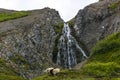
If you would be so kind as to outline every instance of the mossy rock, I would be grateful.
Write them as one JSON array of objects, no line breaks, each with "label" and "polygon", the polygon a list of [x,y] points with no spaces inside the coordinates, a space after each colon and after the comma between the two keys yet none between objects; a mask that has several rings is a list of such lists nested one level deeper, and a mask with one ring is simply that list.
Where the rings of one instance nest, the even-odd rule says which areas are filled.
[{"label": "mossy rock", "polygon": [[110,5],[109,7],[111,10],[115,10],[120,4],[120,1],[116,2]]},{"label": "mossy rock", "polygon": [[57,59],[58,47],[57,46],[59,41],[60,35],[58,35],[55,41],[55,45],[52,53],[53,53],[53,54],[52,60],[55,64]]},{"label": "mossy rock", "polygon": [[70,24],[69,25],[71,29],[72,28],[74,27],[74,23],[75,19],[74,18],[72,19],[66,23]]},{"label": "mossy rock", "polygon": [[53,27],[56,33],[61,34],[62,34],[62,31],[64,24],[65,23],[61,22],[59,23],[54,25]]}]

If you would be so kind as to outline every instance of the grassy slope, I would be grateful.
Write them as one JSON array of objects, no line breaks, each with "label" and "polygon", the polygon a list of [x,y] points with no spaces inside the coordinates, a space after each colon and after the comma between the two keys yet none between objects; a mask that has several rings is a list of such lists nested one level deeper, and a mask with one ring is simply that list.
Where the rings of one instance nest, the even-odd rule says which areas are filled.
[{"label": "grassy slope", "polygon": [[7,79],[12,80],[25,80],[25,79],[17,75],[17,72],[15,72],[14,68],[13,68],[9,65],[3,60],[0,58],[0,80],[9,80]]},{"label": "grassy slope", "polygon": [[38,77],[32,80],[94,80],[94,78],[83,78],[81,75],[80,71],[70,70],[62,70],[58,75],[54,76],[52,76],[48,74],[46,74],[42,76]]},{"label": "grassy slope", "polygon": [[18,12],[4,13],[1,13],[0,16],[0,22],[1,22],[5,21],[19,18],[24,17],[29,15],[29,12],[22,11],[18,11]]},{"label": "grassy slope", "polygon": [[108,77],[96,78],[92,76],[83,75],[81,72],[82,71],[76,70],[62,70],[58,75],[54,76],[48,75],[50,74],[45,74],[39,77],[32,79],[35,80],[120,80],[120,78],[112,78]]},{"label": "grassy slope", "polygon": [[105,77],[103,76],[107,77],[105,76],[110,77],[120,77],[120,32],[116,33],[115,33],[109,36],[103,40],[97,43],[95,47],[92,50],[92,52],[90,58],[90,62],[86,65],[84,66],[83,71],[82,69],[83,74],[90,75],[97,77]]}]

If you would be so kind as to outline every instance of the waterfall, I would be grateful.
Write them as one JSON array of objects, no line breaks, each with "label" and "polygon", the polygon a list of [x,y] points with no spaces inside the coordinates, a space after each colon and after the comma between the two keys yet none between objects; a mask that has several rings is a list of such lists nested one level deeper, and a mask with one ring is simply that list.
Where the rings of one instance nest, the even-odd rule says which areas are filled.
[{"label": "waterfall", "polygon": [[83,57],[83,58],[87,58],[87,56],[80,46],[79,45],[75,38],[70,34],[70,29],[68,24],[64,23],[64,28],[63,26],[62,34],[59,40],[58,46],[56,47],[58,47],[57,60],[56,62],[57,64],[62,66],[66,68],[71,68],[77,64],[76,52],[75,51],[73,48],[74,46],[76,48],[82,53]]}]

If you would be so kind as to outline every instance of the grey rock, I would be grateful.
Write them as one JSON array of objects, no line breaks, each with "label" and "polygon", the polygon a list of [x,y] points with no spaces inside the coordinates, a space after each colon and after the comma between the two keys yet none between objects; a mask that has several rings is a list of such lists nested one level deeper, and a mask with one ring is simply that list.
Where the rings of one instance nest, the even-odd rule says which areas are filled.
[{"label": "grey rock", "polygon": [[18,74],[28,79],[30,79],[43,73],[43,70],[48,67],[55,66],[56,66],[52,61],[52,54],[55,43],[55,41],[58,35],[59,34],[55,32],[53,27],[60,22],[64,22],[63,21],[60,17],[57,11],[53,10],[55,9],[43,8],[45,9],[30,11],[31,13],[30,15],[22,18],[11,20],[3,22],[0,23],[0,58],[1,58],[7,62],[14,70]]},{"label": "grey rock", "polygon": [[[75,19],[73,30],[74,34],[78,39],[80,41],[85,45],[89,53],[91,52],[91,48],[99,41],[109,35],[120,30],[120,13],[119,15],[120,9],[120,3],[119,5],[120,1],[118,0],[103,0],[101,1],[100,1],[96,3],[94,3],[86,7],[82,10],[79,11],[77,15],[76,15],[74,19]],[[115,4],[117,6],[112,6]]]}]

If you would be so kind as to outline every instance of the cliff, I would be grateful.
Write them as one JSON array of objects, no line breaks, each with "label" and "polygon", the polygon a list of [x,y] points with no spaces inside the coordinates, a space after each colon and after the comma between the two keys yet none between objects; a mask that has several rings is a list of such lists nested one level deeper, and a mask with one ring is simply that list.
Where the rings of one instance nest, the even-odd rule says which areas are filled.
[{"label": "cliff", "polygon": [[78,14],[77,14],[73,20],[75,26],[73,28],[73,33],[78,39],[78,40],[82,42],[90,54],[91,51],[91,48],[100,40],[105,38],[107,36],[111,34],[120,30],[120,17],[119,19],[120,15],[119,13],[120,11],[120,1],[118,0],[100,0],[99,2],[95,3],[92,4],[86,7],[82,10],[79,10]]},{"label": "cliff", "polygon": [[[6,21],[1,21],[0,24],[0,74],[9,75],[18,75],[27,78],[27,79],[32,78],[41,74],[42,74],[43,70],[44,69],[50,66],[55,66],[55,65],[52,61],[52,53],[55,45],[55,41],[57,37],[59,34],[57,30],[56,29],[56,25],[64,21],[60,18],[60,17],[57,11],[56,11],[53,9],[46,8],[39,10],[27,11],[29,14],[26,15],[18,18],[16,17],[12,18],[6,17],[7,19],[3,19]],[[12,11],[1,9],[0,8],[0,13],[8,14],[12,16],[16,16],[18,13],[21,13],[18,15],[23,15],[24,13],[23,11],[22,13],[18,12],[17,13],[13,13],[17,11]],[[5,16],[9,16],[7,15],[1,15],[5,18]],[[3,63],[5,64],[2,64]]]}]

